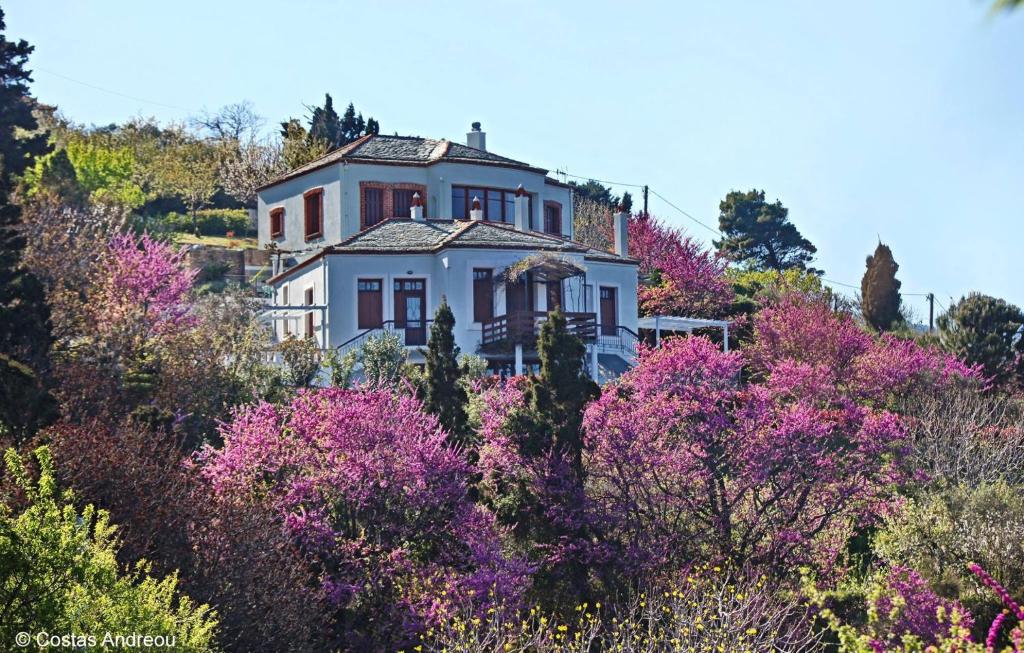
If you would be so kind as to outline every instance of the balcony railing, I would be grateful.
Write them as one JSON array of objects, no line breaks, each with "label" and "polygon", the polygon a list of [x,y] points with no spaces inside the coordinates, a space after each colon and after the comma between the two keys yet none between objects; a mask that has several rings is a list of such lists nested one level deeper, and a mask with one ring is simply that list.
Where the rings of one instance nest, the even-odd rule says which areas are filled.
[{"label": "balcony railing", "polygon": [[351,350],[361,348],[367,339],[385,333],[394,334],[398,336],[402,345],[407,347],[426,346],[429,327],[433,320],[407,320],[404,326],[396,326],[394,320],[387,320],[377,327],[373,327],[362,331],[337,347],[340,354],[344,354]]},{"label": "balcony railing", "polygon": [[[542,323],[547,319],[547,313],[524,311],[499,316],[482,323],[481,350],[492,351],[517,345],[526,345],[533,349]],[[568,331],[585,341],[593,341],[597,336],[596,313],[564,312]]]}]

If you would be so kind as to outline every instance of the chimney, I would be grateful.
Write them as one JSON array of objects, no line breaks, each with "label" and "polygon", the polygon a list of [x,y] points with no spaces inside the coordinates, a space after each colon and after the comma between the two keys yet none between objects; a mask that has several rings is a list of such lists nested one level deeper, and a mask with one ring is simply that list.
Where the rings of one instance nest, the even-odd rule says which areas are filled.
[{"label": "chimney", "polygon": [[421,222],[425,221],[424,216],[424,212],[421,198],[418,192],[413,194],[412,205],[410,211],[412,220]]},{"label": "chimney", "polygon": [[485,132],[481,131],[481,122],[473,122],[471,126],[471,131],[467,133],[467,139],[466,143],[468,147],[486,151],[486,136]]},{"label": "chimney", "polygon": [[470,213],[470,219],[473,221],[483,221],[483,212],[480,201],[479,197],[474,196],[472,203],[472,207]]},{"label": "chimney", "polygon": [[618,206],[613,217],[613,226],[614,254],[624,257],[628,256],[628,214],[622,206]]},{"label": "chimney", "polygon": [[529,200],[529,196],[522,185],[520,184],[515,191],[514,210],[514,225],[516,230],[525,231],[530,231]]}]

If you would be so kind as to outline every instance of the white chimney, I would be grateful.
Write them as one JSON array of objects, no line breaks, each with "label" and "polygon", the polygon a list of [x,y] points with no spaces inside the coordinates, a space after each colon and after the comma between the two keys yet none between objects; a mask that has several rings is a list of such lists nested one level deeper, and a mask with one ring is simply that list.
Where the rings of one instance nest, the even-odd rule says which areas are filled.
[{"label": "white chimney", "polygon": [[624,257],[628,256],[628,214],[621,205],[617,209],[613,217],[614,254]]},{"label": "white chimney", "polygon": [[421,197],[417,191],[413,196],[412,205],[410,208],[411,220],[422,222],[425,221],[424,216],[424,212]]},{"label": "white chimney", "polygon": [[514,210],[514,221],[515,229],[521,231],[529,231],[530,224],[529,207],[529,196],[522,185],[520,184],[515,191]]},{"label": "white chimney", "polygon": [[470,213],[470,219],[473,221],[482,221],[484,217],[479,197],[474,196],[472,200],[472,207]]},{"label": "white chimney", "polygon": [[486,151],[486,136],[485,132],[481,131],[481,122],[473,122],[471,126],[471,131],[467,133],[467,139],[466,143],[468,147]]}]

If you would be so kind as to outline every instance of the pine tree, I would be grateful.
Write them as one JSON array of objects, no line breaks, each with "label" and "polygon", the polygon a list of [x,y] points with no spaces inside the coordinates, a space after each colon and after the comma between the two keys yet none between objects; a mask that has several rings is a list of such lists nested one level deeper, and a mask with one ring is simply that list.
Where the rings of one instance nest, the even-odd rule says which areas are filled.
[{"label": "pine tree", "polygon": [[978,293],[971,293],[950,306],[949,310],[938,317],[939,340],[943,348],[969,363],[982,365],[984,374],[1000,384],[1015,379],[1024,382],[1024,339],[1013,345],[1014,332],[1024,323],[1024,312],[1018,307],[1003,300]]},{"label": "pine tree", "polygon": [[901,283],[896,277],[899,266],[895,261],[889,247],[879,242],[873,255],[868,256],[866,260],[866,270],[861,283],[861,309],[865,320],[878,331],[887,331],[901,321],[901,302],[900,291]]},{"label": "pine tree", "polygon": [[720,204],[719,228],[724,237],[714,243],[719,250],[733,260],[744,263],[753,269],[769,269],[781,272],[787,269],[796,268],[817,272],[808,266],[817,250],[811,242],[801,235],[794,224],[789,221],[788,210],[778,201],[770,204],[765,199],[764,191],[752,190],[747,192],[731,191]]},{"label": "pine tree", "polygon": [[446,301],[442,300],[432,323],[427,349],[425,354],[426,364],[424,403],[426,410],[436,416],[455,442],[463,442],[468,431],[466,409],[467,396],[465,390],[459,382],[461,373],[458,361],[459,349],[455,342],[453,331],[455,323],[454,315]]},{"label": "pine tree", "polygon": [[24,66],[34,48],[23,40],[9,42],[3,34],[6,27],[0,9],[0,163],[0,285],[0,438],[9,437],[20,442],[56,416],[56,404],[46,390],[44,380],[48,367],[49,352],[52,342],[48,308],[43,286],[22,264],[22,255],[26,242],[19,228],[22,210],[9,199],[16,180],[32,162],[33,157],[44,155],[48,148],[45,134],[23,137],[18,131],[34,132],[38,127],[32,112],[34,102],[27,92],[31,76]]}]

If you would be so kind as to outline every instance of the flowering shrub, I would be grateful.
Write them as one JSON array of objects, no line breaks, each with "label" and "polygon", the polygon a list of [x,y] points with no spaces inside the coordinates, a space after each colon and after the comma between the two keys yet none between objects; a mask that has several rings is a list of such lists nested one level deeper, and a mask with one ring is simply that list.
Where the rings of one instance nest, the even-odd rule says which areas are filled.
[{"label": "flowering shrub", "polygon": [[466,653],[490,653],[495,651],[588,653],[595,651],[653,652],[658,651],[738,651],[761,652],[815,650],[819,637],[811,628],[806,608],[773,593],[762,579],[745,574],[734,574],[719,567],[702,566],[694,569],[676,582],[650,591],[633,593],[622,602],[607,606],[585,603],[576,606],[575,618],[560,620],[544,613],[537,607],[521,613],[494,607],[478,618],[471,610],[450,615],[424,637],[424,650]]},{"label": "flowering shrub", "polygon": [[835,312],[817,297],[791,293],[759,312],[754,319],[754,340],[747,352],[754,371],[768,378],[768,383],[775,389],[827,401],[845,397],[861,403],[886,405],[895,397],[924,388],[942,387],[954,378],[980,380],[982,375],[977,367],[970,367],[948,354],[924,348],[914,342],[887,334],[877,339],[859,327],[850,315]]},{"label": "flowering shrub", "polygon": [[723,313],[733,300],[731,284],[725,276],[727,261],[717,253],[708,250],[681,230],[672,228],[651,217],[636,216],[630,219],[628,225],[629,255],[640,260],[640,275],[647,280],[638,288],[638,300],[641,314],[649,315],[662,314],[715,316]]},{"label": "flowering shrub", "polygon": [[[847,401],[815,402],[776,384],[741,386],[737,380],[744,360],[740,353],[724,353],[703,337],[666,340],[660,349],[642,349],[638,366],[624,375],[587,409],[585,424],[589,448],[587,489],[602,527],[623,550],[622,560],[644,567],[703,557],[766,564],[775,574],[783,574],[795,564],[829,564],[842,542],[843,526],[870,516],[872,505],[886,498],[889,485],[902,476],[894,461],[905,445],[905,432],[894,414],[861,407]],[[836,541],[826,542],[821,535],[830,533]]]},{"label": "flowering shrub", "polygon": [[397,643],[432,621],[447,602],[470,596],[485,596],[490,592],[514,604],[527,586],[528,566],[505,556],[493,517],[468,499],[466,486],[469,470],[460,452],[449,448],[435,418],[422,412],[419,401],[384,390],[357,391],[334,388],[302,392],[287,406],[258,405],[237,412],[233,421],[222,429],[224,449],[207,451],[205,473],[218,492],[265,495],[279,508],[290,531],[322,571],[322,591],[339,610],[344,640],[356,649],[372,641]]},{"label": "flowering shrub", "polygon": [[[843,653],[996,653],[999,634],[1010,618],[1018,622],[1008,633],[1010,645],[997,649],[1001,653],[1022,653],[1024,649],[1024,612],[1004,588],[979,566],[972,563],[969,568],[1004,604],[1005,610],[995,618],[987,631],[984,643],[976,642],[971,633],[972,617],[956,602],[939,599],[915,573],[905,568],[892,568],[882,584],[877,584],[871,589],[866,624],[859,627],[843,623],[831,609],[823,608],[819,614],[839,636],[839,650]],[[809,585],[808,592],[816,604],[824,606],[823,595]]]}]

